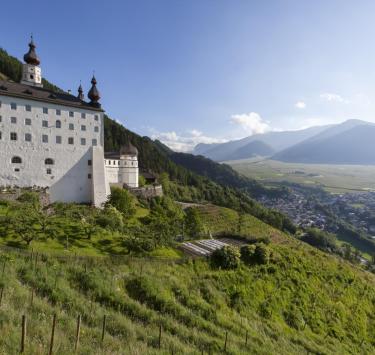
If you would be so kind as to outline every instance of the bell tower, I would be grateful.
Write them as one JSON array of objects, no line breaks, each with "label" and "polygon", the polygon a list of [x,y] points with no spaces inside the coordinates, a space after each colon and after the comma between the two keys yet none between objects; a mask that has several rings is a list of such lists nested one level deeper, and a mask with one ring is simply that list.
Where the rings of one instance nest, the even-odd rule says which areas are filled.
[{"label": "bell tower", "polygon": [[35,49],[36,47],[33,40],[33,36],[31,36],[31,40],[29,44],[29,50],[24,56],[25,65],[23,63],[23,71],[22,75],[21,84],[23,84],[38,87],[43,87],[42,81],[41,68],[39,67],[40,61],[36,53]]}]

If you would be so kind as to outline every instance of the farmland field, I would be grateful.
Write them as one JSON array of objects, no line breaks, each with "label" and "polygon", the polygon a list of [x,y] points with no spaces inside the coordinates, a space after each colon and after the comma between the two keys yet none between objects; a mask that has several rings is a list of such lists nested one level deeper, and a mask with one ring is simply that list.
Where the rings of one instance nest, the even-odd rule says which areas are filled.
[{"label": "farmland field", "polygon": [[244,175],[268,183],[286,181],[315,186],[322,186],[325,190],[336,193],[349,192],[354,192],[375,191],[375,166],[355,165],[338,165],[287,163],[270,160],[247,159],[245,160],[231,161],[225,162],[232,166],[235,170]]}]

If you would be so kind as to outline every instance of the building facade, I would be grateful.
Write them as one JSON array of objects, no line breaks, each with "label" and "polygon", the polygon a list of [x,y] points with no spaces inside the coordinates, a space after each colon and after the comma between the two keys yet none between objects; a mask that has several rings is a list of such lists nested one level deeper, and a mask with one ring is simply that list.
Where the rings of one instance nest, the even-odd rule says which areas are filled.
[{"label": "building facade", "polygon": [[37,187],[48,187],[51,201],[90,203],[99,206],[105,202],[110,192],[108,179],[106,173],[104,154],[104,112],[99,104],[100,94],[96,87],[96,80],[94,76],[91,82],[92,86],[88,94],[89,102],[83,101],[83,91],[80,85],[77,97],[66,93],[58,93],[43,89],[40,62],[36,54],[34,42],[31,39],[29,52],[24,56],[25,62],[21,82],[0,81],[0,186]]}]

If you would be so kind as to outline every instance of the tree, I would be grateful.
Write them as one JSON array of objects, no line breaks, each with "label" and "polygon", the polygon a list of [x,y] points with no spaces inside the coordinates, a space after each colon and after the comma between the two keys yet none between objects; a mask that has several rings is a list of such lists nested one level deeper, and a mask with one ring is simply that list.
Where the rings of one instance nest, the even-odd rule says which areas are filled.
[{"label": "tree", "polygon": [[268,264],[270,260],[270,258],[271,252],[269,247],[263,243],[259,243],[255,244],[242,246],[240,250],[241,255],[241,259],[244,263],[248,265],[261,264]]},{"label": "tree", "polygon": [[135,215],[135,211],[136,213],[135,199],[133,195],[128,191],[124,189],[116,187],[112,187],[111,190],[111,194],[108,200],[107,205],[110,205],[114,207],[123,214],[124,217],[129,218]]},{"label": "tree", "polygon": [[226,246],[224,247],[216,250],[212,253],[210,259],[212,267],[213,266],[218,268],[227,269],[235,269],[239,267],[240,263],[240,253],[238,249],[238,248],[231,246]]},{"label": "tree", "polygon": [[13,224],[13,228],[16,235],[20,237],[26,244],[28,247],[32,241],[37,239],[39,235],[39,231],[35,227],[38,221],[35,210],[33,207],[28,204],[25,204],[22,209],[17,210],[16,214],[14,215]]},{"label": "tree", "polygon": [[142,187],[146,185],[146,180],[143,175],[139,175],[139,177],[138,182],[140,187]]},{"label": "tree", "polygon": [[124,226],[123,215],[114,207],[110,205],[106,205],[104,209],[99,213],[96,219],[96,222],[100,227],[114,231],[120,231],[122,230]]},{"label": "tree", "polygon": [[190,238],[196,238],[200,236],[204,233],[204,225],[202,221],[201,217],[197,208],[187,208],[185,211],[185,219],[184,217],[185,230],[187,234]]},{"label": "tree", "polygon": [[87,239],[91,240],[92,236],[98,231],[98,227],[96,224],[96,219],[94,214],[89,214],[87,215],[82,217],[80,221],[81,228],[83,232]]}]

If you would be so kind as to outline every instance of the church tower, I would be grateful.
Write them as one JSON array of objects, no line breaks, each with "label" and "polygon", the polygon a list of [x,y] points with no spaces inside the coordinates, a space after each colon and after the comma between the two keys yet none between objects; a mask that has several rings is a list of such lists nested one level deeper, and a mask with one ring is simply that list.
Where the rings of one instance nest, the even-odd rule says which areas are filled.
[{"label": "church tower", "polygon": [[42,81],[41,68],[39,67],[40,61],[36,53],[35,49],[36,47],[33,40],[33,38],[31,35],[31,40],[29,44],[29,50],[24,56],[25,65],[23,63],[23,71],[22,75],[21,84],[23,84],[38,87],[43,87]]},{"label": "church tower", "polygon": [[128,143],[120,149],[119,172],[119,182],[128,186],[132,188],[137,188],[138,186],[139,173],[138,162],[138,152],[137,148],[128,141]]}]

